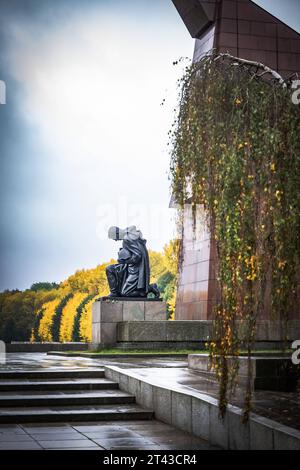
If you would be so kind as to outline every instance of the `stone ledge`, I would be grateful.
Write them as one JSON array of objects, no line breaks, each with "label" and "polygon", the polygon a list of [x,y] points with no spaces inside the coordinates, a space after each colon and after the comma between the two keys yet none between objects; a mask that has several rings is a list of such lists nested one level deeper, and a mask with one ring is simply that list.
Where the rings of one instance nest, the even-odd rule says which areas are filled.
[{"label": "stone ledge", "polygon": [[[299,377],[299,368],[291,363],[291,356],[279,357],[271,357],[258,356],[256,357],[251,357],[251,368],[252,386],[253,390],[290,391],[296,390]],[[198,354],[189,354],[188,359],[188,367],[192,370],[197,371],[200,375],[213,381],[216,381],[215,372],[211,368],[209,355],[204,353]],[[248,356],[238,356],[239,368],[237,378],[237,385],[242,388],[247,387],[248,375]],[[230,357],[229,362],[230,365]]]},{"label": "stone ledge", "polygon": [[[130,324],[124,321],[119,323],[117,337],[119,342],[130,342],[147,341],[164,342],[168,341],[179,342],[194,342],[192,341],[204,342],[208,341],[212,336],[213,332],[213,321],[209,320],[185,320],[161,321],[159,329],[150,323],[149,318],[144,317],[141,322],[136,318],[134,319],[135,323]],[[283,344],[280,333],[280,326],[279,322],[263,321],[259,321],[257,325],[257,338],[255,346],[259,349],[271,349],[280,348]],[[288,338],[291,342],[296,339],[300,339],[300,321],[295,320],[288,322]]]},{"label": "stone ledge", "polygon": [[62,351],[81,351],[88,350],[89,344],[81,342],[69,342],[65,343],[55,342],[36,342],[32,343],[28,342],[14,342],[6,344],[6,353],[37,352]]},{"label": "stone ledge", "polygon": [[141,322],[137,321],[135,323],[129,322],[119,322],[117,336],[118,342],[148,342],[152,341],[157,342],[198,342],[200,348],[200,342],[207,341],[211,335],[213,325],[212,321],[168,321],[160,321],[159,324],[149,321],[145,321]]},{"label": "stone ledge", "polygon": [[184,390],[173,385],[166,387],[155,382],[148,378],[142,377],[137,373],[127,369],[122,369],[115,366],[105,366],[105,377],[118,382],[121,389],[135,395],[137,403],[147,407],[153,409],[157,419],[207,440],[212,444],[227,449],[242,450],[246,449],[255,450],[261,449],[266,450],[278,450],[283,449],[300,450],[300,431],[283,425],[277,422],[252,413],[247,425],[242,423],[242,410],[236,406],[228,405],[225,421],[219,419],[218,401],[209,395],[190,390]]}]

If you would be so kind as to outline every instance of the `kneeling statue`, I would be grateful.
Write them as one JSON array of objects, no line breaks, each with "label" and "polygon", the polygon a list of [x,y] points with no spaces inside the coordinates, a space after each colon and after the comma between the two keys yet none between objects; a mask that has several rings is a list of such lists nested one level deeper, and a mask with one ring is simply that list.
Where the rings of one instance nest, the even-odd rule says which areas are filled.
[{"label": "kneeling statue", "polygon": [[150,284],[150,269],[148,252],[146,246],[146,241],[143,237],[141,232],[133,225],[125,229],[121,229],[117,227],[110,227],[108,233],[108,237],[116,241],[122,240],[122,246],[118,253],[118,263],[107,266],[106,271],[107,278],[110,290],[109,298],[118,297],[142,297],[146,298],[149,293],[153,293],[158,300],[160,294],[156,284]]}]

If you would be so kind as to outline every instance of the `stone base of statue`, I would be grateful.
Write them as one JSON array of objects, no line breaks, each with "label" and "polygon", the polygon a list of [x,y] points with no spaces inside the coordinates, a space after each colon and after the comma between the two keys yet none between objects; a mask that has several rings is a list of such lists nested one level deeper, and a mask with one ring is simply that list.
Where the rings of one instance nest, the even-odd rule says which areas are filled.
[{"label": "stone base of statue", "polygon": [[160,299],[120,297],[111,298],[109,297],[104,297],[94,302],[92,310],[92,340],[91,349],[98,349],[98,348],[115,346],[117,342],[117,331],[118,323],[123,322],[160,321],[167,320],[167,312],[166,303]]}]

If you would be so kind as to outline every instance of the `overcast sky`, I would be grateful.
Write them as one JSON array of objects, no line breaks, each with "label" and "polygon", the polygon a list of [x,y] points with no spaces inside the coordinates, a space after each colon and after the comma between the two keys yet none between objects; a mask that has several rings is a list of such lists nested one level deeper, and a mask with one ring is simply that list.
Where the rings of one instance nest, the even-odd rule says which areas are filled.
[{"label": "overcast sky", "polygon": [[[182,69],[171,64],[181,56],[192,57],[194,43],[170,0],[0,0],[0,80],[4,80],[7,88],[6,105],[0,105],[0,122],[1,260],[0,289],[25,288],[38,281],[60,281],[77,269],[92,267],[115,256],[117,245],[107,239],[107,226],[136,224],[142,230],[150,248],[159,250],[175,233],[169,208],[169,197],[167,133],[172,123],[177,94],[176,83]],[[299,0],[261,0],[257,2],[295,28],[300,29]]]}]

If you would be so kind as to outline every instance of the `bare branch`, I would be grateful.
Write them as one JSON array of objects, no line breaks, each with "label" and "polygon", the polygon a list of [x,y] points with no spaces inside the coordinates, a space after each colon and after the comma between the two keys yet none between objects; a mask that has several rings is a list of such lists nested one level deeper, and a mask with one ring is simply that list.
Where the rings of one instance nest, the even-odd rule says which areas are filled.
[{"label": "bare branch", "polygon": [[[259,62],[252,61],[240,58],[233,56],[228,53],[221,53],[213,60],[217,61],[217,60],[226,58],[232,61],[234,66],[235,65],[239,65],[238,64],[247,66],[248,67],[256,67],[256,72],[254,72],[254,75],[261,77],[266,74],[270,74],[274,79],[277,82],[284,87],[287,87],[286,82],[282,76],[277,72],[269,67]],[[258,75],[258,70],[261,70],[260,69],[264,72]]]}]

